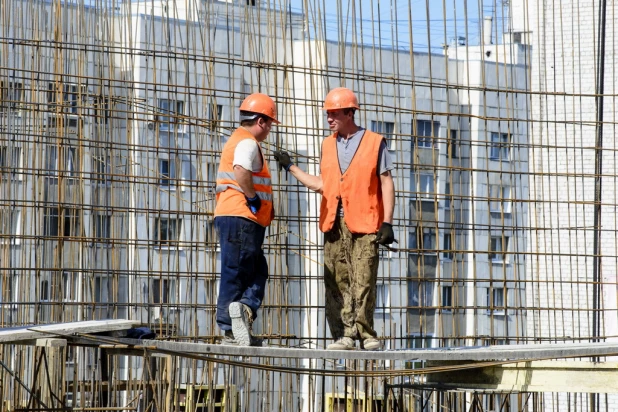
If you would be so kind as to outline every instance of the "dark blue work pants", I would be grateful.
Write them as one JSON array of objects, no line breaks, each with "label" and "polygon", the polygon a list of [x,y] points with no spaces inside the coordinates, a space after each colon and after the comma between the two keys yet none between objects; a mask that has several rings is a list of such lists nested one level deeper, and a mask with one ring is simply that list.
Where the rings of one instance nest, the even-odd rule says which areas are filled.
[{"label": "dark blue work pants", "polygon": [[255,318],[264,298],[266,282],[268,278],[268,271],[267,262],[262,249],[265,233],[265,228],[258,224],[245,218],[230,216],[220,216],[214,219],[216,229],[219,235],[221,255],[221,277],[218,296],[216,319],[217,323],[222,330],[231,330],[231,319],[229,313],[229,305],[233,302],[240,302],[248,306],[252,309]]}]

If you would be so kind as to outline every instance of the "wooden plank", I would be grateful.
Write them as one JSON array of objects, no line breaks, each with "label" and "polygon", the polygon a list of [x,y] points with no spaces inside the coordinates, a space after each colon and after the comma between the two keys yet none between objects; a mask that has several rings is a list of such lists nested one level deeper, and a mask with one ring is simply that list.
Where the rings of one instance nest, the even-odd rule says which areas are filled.
[{"label": "wooden plank", "polygon": [[591,362],[559,361],[535,361],[493,366],[467,370],[453,370],[445,372],[427,374],[425,386],[430,387],[435,386],[460,389],[486,390],[516,392],[567,392],[590,393],[618,393],[618,363],[614,362],[596,363]]},{"label": "wooden plank", "polygon": [[17,343],[23,341],[34,341],[41,338],[50,338],[77,333],[99,333],[130,329],[141,324],[141,322],[118,319],[112,320],[100,320],[42,325],[28,326],[4,329],[0,329],[0,344]]}]

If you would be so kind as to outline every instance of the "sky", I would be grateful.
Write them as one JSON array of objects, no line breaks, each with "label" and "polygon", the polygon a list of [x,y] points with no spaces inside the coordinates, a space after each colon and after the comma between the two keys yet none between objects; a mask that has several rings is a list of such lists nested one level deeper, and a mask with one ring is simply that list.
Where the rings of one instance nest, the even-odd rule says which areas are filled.
[{"label": "sky", "polygon": [[502,33],[505,29],[507,1],[503,0],[332,0],[272,0],[286,3],[286,8],[299,13],[307,11],[310,23],[310,29],[322,33],[326,32],[327,40],[351,42],[361,39],[363,43],[408,49],[412,43],[414,51],[426,51],[441,52],[443,44],[449,44],[458,37],[467,37],[467,44],[478,45],[481,39],[482,16],[494,16],[494,32]]}]

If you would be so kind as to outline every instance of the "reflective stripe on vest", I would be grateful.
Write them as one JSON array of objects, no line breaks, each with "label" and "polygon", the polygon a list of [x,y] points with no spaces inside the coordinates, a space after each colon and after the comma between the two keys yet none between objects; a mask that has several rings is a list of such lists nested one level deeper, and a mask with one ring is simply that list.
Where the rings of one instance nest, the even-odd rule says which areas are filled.
[{"label": "reflective stripe on vest", "polygon": [[222,152],[216,182],[216,195],[217,201],[214,216],[235,216],[247,218],[263,226],[268,226],[273,218],[273,200],[270,171],[260,148],[259,153],[262,158],[262,171],[251,173],[255,191],[261,200],[261,208],[255,215],[250,211],[243,191],[235,178],[233,162],[235,149],[239,142],[245,139],[253,139],[259,145],[256,139],[246,129],[240,128],[234,132],[225,145]]},{"label": "reflective stripe on vest", "polygon": [[363,234],[376,233],[382,223],[384,215],[380,178],[377,173],[379,152],[380,146],[384,138],[376,133],[366,130],[355,154],[346,172],[342,174],[338,160],[336,134],[331,135],[324,140],[322,146],[322,156],[320,167],[323,183],[323,193],[320,214],[320,230],[324,232],[331,230],[337,215],[338,204],[340,200],[344,211],[344,219],[347,227],[352,233]]}]

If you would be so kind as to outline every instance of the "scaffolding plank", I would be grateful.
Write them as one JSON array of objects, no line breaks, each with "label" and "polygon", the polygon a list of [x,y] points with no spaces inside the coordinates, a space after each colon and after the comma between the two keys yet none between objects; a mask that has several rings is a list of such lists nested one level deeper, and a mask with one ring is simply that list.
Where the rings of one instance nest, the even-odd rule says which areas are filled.
[{"label": "scaffolding plank", "polygon": [[99,320],[75,322],[20,327],[0,329],[0,344],[7,344],[46,338],[50,338],[58,336],[71,335],[78,333],[99,333],[126,330],[141,324],[141,322],[119,319],[109,319],[107,320]]},{"label": "scaffolding plank", "polygon": [[155,347],[160,350],[172,352],[179,355],[189,354],[260,357],[283,358],[318,359],[394,360],[410,360],[453,361],[457,360],[468,361],[519,360],[557,359],[576,357],[601,357],[618,355],[618,342],[573,343],[561,344],[503,345],[480,347],[439,348],[431,349],[415,349],[391,351],[336,351],[317,348],[313,349],[270,347],[247,347],[224,345],[165,341],[146,340],[138,341],[141,346]]}]

